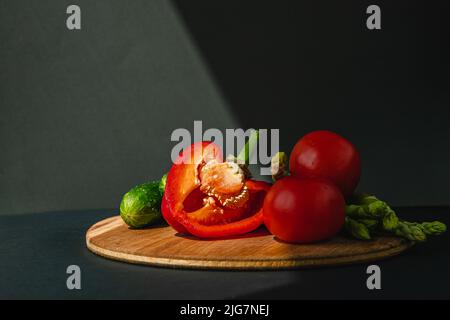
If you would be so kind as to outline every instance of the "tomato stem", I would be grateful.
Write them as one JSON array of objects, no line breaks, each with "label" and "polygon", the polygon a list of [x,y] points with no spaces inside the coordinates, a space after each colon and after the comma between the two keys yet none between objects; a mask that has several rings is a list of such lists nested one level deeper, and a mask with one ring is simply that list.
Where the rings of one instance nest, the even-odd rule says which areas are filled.
[{"label": "tomato stem", "polygon": [[248,140],[241,151],[239,153],[237,157],[238,162],[241,162],[246,164],[248,166],[250,157],[256,149],[259,137],[259,133],[258,130],[252,130],[252,132]]}]

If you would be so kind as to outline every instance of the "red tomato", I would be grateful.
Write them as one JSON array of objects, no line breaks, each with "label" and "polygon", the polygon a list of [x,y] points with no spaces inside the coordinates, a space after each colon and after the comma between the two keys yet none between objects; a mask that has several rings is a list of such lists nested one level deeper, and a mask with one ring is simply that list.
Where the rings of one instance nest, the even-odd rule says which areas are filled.
[{"label": "red tomato", "polygon": [[294,243],[305,243],[323,240],[331,237],[337,233],[343,225],[345,216],[345,201],[340,191],[334,184],[322,179],[302,179],[291,177],[285,177],[274,184],[267,194],[264,201],[263,212],[264,223],[270,232],[281,240]]},{"label": "red tomato", "polygon": [[317,177],[329,180],[336,184],[345,196],[352,195],[359,181],[361,172],[361,166],[359,153],[353,145],[347,140],[338,134],[328,131],[315,131],[306,135],[299,140],[294,147],[290,155],[290,161],[289,165],[291,174],[298,177]]}]

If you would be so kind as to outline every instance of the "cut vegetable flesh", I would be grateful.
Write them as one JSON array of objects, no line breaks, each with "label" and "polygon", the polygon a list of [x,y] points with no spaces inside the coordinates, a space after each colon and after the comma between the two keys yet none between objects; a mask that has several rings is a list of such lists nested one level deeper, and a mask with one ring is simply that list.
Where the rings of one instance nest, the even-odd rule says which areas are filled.
[{"label": "cut vegetable flesh", "polygon": [[262,224],[262,202],[269,187],[268,183],[246,180],[243,171],[237,164],[229,162],[223,162],[218,147],[210,144],[206,155],[197,153],[194,144],[183,152],[194,157],[192,162],[184,162],[183,153],[171,169],[168,175],[165,193],[168,210],[175,220],[184,226],[188,232],[196,236],[208,238],[235,235],[245,233],[253,230]]},{"label": "cut vegetable flesh", "polygon": [[219,162],[214,160],[202,165],[198,170],[199,174],[198,180],[200,185],[190,193],[183,203],[184,209],[188,214],[189,218],[196,220],[206,225],[223,224],[232,222],[242,218],[248,210],[248,202],[250,198],[250,193],[245,183],[245,176],[242,170],[237,164],[229,162]]},{"label": "cut vegetable flesh", "polygon": [[200,190],[204,193],[209,196],[207,203],[211,204],[217,200],[221,206],[228,208],[235,209],[243,207],[249,199],[249,191],[245,184],[245,175],[239,165],[233,162],[225,162],[219,163],[216,161],[211,161],[203,166],[200,172]]},{"label": "cut vegetable flesh", "polygon": [[227,207],[222,205],[217,198],[208,195],[202,192],[200,187],[193,191],[185,200],[183,204],[184,210],[188,218],[203,225],[223,225],[250,217],[256,213],[261,209],[266,190],[253,190],[246,185],[252,182],[247,181],[244,185],[247,200],[241,203],[239,207]]}]

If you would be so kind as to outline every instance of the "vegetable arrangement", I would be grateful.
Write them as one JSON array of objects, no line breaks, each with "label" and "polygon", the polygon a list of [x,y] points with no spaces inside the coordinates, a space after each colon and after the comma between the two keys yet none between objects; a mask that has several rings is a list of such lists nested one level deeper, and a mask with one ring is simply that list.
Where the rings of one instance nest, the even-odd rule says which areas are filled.
[{"label": "vegetable arrangement", "polygon": [[401,220],[388,204],[371,195],[354,193],[361,176],[361,163],[358,151],[350,142],[338,134],[328,131],[314,131],[301,138],[294,147],[289,158],[281,151],[272,158],[272,176],[274,184],[253,180],[247,167],[250,151],[257,144],[258,134],[256,130],[239,155],[223,160],[220,148],[212,142],[196,142],[182,151],[168,173],[161,180],[142,184],[133,188],[124,195],[120,207],[121,218],[132,228],[141,228],[164,220],[178,232],[202,238],[221,238],[244,234],[252,231],[264,224],[270,232],[280,240],[292,243],[308,243],[329,239],[341,230],[360,240],[371,240],[374,235],[388,233],[414,241],[425,241],[428,235],[438,235],[446,231],[446,225],[437,221],[420,223]]}]

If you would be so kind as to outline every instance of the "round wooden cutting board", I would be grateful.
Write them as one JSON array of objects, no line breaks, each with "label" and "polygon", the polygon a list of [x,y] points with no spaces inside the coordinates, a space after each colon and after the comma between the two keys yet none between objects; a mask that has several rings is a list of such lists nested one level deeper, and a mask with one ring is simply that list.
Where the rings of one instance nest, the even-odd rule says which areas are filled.
[{"label": "round wooden cutting board", "polygon": [[371,241],[360,241],[340,236],[320,243],[300,245],[296,244],[289,244],[278,241],[263,228],[249,234],[239,237],[216,240],[204,240],[179,234],[169,226],[159,226],[143,229],[129,229],[123,222],[119,215],[98,222],[87,231],[86,238],[87,247],[95,253],[101,256],[130,263],[179,268],[218,269],[234,269],[238,270],[253,269],[279,269],[327,266],[370,262],[396,255],[410,247],[412,243],[400,238],[387,236],[378,238]]}]

